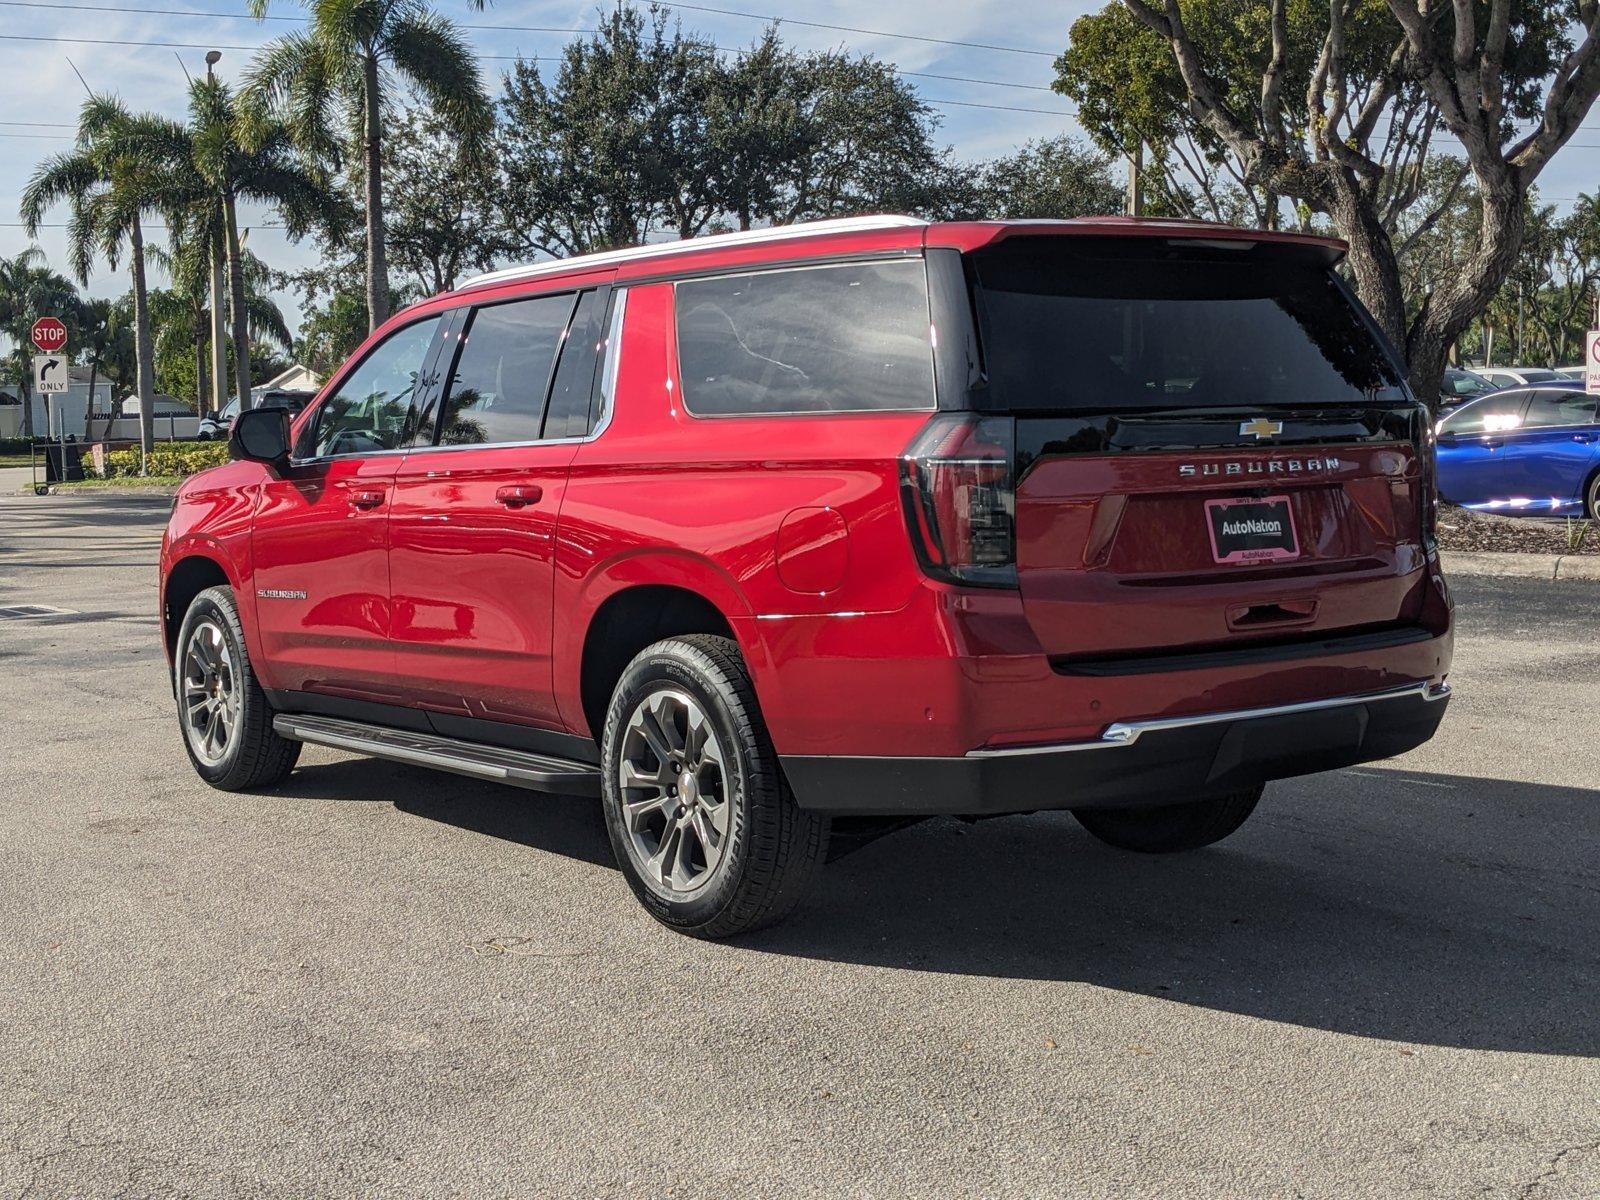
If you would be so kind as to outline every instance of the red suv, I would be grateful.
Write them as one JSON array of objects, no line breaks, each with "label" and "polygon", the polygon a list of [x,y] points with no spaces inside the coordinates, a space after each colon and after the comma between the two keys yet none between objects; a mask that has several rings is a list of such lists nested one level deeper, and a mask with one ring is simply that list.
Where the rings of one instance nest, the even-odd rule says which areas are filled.
[{"label": "red suv", "polygon": [[1335,272],[1341,245],[1312,237],[1154,220],[929,223],[886,216],[822,222],[544,262],[491,274],[400,313],[377,331],[302,413],[251,410],[231,430],[232,461],[184,484],[163,547],[161,604],[184,740],[196,770],[214,787],[249,790],[282,781],[307,742],[552,792],[599,795],[618,864],[650,913],[701,937],[744,932],[786,914],[830,849],[911,819],[1067,809],[1104,842],[1145,853],[1193,849],[1227,836],[1252,812],[1265,781],[1396,755],[1430,738],[1446,705],[1453,611],[1434,546],[1431,426],[1376,329]]}]

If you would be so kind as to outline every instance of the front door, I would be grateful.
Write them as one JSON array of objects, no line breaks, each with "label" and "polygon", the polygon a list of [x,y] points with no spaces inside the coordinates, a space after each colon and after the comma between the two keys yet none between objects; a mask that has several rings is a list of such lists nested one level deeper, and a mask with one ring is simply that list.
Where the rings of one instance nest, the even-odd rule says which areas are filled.
[{"label": "front door", "polygon": [[551,660],[553,564],[557,520],[571,462],[586,431],[596,352],[602,326],[605,288],[518,299],[479,307],[467,315],[435,431],[435,446],[408,453],[398,475],[390,526],[393,611],[392,635],[398,673],[415,705],[458,716],[558,729],[562,725],[554,704]]},{"label": "front door", "polygon": [[414,432],[418,395],[432,384],[425,366],[433,356],[440,317],[434,316],[403,326],[372,347],[329,388],[298,435],[292,465],[266,484],[252,531],[256,613],[265,662],[264,676],[275,688],[378,700],[391,698],[394,681],[388,555],[388,524],[401,448]]},{"label": "front door", "polygon": [[1511,493],[1509,478],[1513,467],[1506,451],[1508,434],[1520,426],[1529,396],[1525,389],[1494,394],[1452,412],[1442,421],[1437,442],[1437,462],[1439,490],[1446,499],[1466,507],[1482,507],[1504,501]]}]

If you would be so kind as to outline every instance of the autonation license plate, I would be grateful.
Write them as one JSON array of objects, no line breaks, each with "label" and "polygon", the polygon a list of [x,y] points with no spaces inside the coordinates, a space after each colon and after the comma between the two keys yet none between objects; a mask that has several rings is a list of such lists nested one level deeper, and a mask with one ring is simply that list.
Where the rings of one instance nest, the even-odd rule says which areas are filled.
[{"label": "autonation license plate", "polygon": [[1269,497],[1207,500],[1205,504],[1214,558],[1219,563],[1242,563],[1296,559],[1300,553],[1288,495]]}]

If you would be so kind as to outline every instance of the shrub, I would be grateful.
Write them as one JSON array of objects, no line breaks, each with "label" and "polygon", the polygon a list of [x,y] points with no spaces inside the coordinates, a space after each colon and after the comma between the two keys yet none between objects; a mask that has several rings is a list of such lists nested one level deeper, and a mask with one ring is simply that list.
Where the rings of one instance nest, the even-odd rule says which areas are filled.
[{"label": "shrub", "polygon": [[[224,441],[157,442],[149,455],[149,474],[185,477],[228,461],[228,448]],[[137,448],[107,452],[105,456],[105,478],[139,476],[140,454]]]}]

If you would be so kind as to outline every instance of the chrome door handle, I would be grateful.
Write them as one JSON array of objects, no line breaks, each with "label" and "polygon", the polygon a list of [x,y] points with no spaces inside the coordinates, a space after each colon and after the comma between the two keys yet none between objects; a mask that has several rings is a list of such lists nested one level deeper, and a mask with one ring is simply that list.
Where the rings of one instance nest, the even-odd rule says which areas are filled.
[{"label": "chrome door handle", "polygon": [[542,497],[542,488],[537,485],[508,485],[497,489],[495,495],[496,501],[508,508],[518,508],[537,503]]}]

